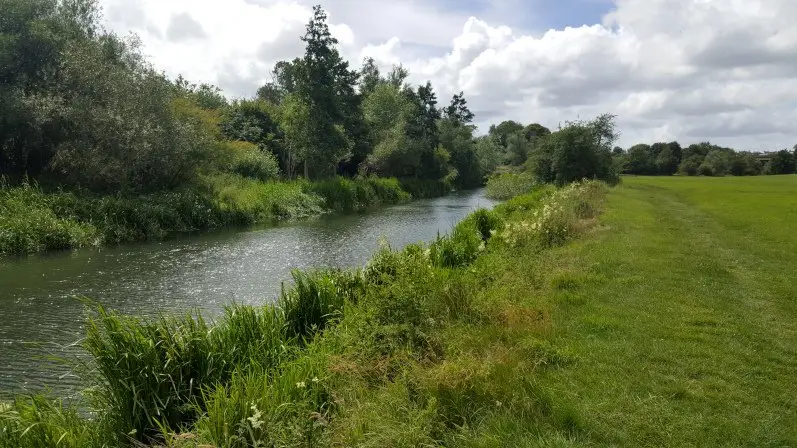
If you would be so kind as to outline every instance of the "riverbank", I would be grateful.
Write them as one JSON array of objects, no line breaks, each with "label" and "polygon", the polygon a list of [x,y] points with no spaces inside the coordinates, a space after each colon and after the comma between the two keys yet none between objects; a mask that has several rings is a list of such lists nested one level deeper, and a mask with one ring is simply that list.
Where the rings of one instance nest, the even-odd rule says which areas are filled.
[{"label": "riverbank", "polygon": [[412,179],[376,178],[345,179],[340,177],[322,181],[285,181],[263,182],[232,175],[207,178],[200,187],[187,190],[131,197],[119,196],[92,196],[66,192],[45,192],[37,187],[28,185],[13,187],[0,186],[0,255],[22,255],[38,252],[141,241],[165,239],[176,234],[305,218],[331,212],[352,213],[382,205],[396,204],[416,198],[424,198],[447,194],[450,190],[442,182]]},{"label": "riverbank", "polygon": [[[554,192],[548,189],[511,200],[493,212],[477,211],[446,236],[428,245],[412,245],[399,252],[384,249],[362,270],[295,274],[295,286],[282,294],[278,308],[234,306],[215,325],[189,318],[165,318],[148,324],[101,310],[92,316],[85,344],[98,366],[95,391],[86,402],[98,411],[93,421],[81,420],[74,411],[41,398],[21,399],[3,414],[0,446],[44,446],[59,439],[62,446],[95,446],[121,444],[129,437],[141,440],[164,437],[166,446],[252,446],[258,442],[265,444],[317,446],[370,444],[378,447],[452,442],[489,418],[519,412],[523,419],[531,419],[545,410],[528,401],[528,375],[537,369],[569,363],[569,353],[547,339],[551,321],[547,311],[517,302],[527,275],[519,275],[518,269],[533,266],[519,261],[537,260],[553,248],[592,228],[603,194],[602,185],[590,183]],[[567,415],[554,411],[553,423],[568,425]]]}]

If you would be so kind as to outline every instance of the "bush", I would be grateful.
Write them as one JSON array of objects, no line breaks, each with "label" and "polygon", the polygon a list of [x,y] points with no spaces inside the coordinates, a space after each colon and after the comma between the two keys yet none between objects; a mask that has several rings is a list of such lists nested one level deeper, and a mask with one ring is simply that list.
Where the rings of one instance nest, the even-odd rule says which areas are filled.
[{"label": "bush", "polygon": [[506,200],[529,192],[535,188],[538,184],[533,175],[526,173],[506,173],[490,177],[487,182],[486,189],[486,196],[493,199],[500,200]]},{"label": "bush", "polygon": [[234,147],[233,157],[230,171],[245,177],[262,181],[268,181],[278,179],[280,172],[279,163],[276,157],[270,152],[260,149],[256,145],[244,142],[232,142],[227,144]]}]

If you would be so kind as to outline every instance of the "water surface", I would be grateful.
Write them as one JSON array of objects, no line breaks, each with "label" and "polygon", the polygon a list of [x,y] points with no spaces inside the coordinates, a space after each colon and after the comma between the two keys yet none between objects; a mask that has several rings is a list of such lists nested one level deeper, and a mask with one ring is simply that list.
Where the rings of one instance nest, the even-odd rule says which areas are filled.
[{"label": "water surface", "polygon": [[332,216],[270,228],[209,233],[160,242],[57,253],[12,260],[0,260],[0,395],[46,387],[63,396],[77,389],[78,379],[62,364],[50,357],[73,357],[80,351],[73,345],[82,335],[86,307],[76,297],[85,296],[121,313],[148,316],[197,309],[212,317],[228,303],[263,304],[275,300],[283,281],[289,280],[291,268],[355,267],[367,262],[383,239],[395,247],[432,239],[439,233],[446,233],[465,216],[477,208],[494,205],[479,191],[457,193],[441,198],[382,208],[364,214]]}]

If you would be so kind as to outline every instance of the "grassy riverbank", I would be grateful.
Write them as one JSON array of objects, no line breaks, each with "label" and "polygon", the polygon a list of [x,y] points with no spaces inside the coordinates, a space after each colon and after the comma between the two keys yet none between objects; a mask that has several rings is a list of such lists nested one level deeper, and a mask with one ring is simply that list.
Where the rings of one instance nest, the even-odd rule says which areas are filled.
[{"label": "grassy riverbank", "polygon": [[91,421],[80,418],[73,410],[40,398],[21,398],[0,413],[0,447],[113,446],[129,443],[130,438],[173,447],[320,446],[460,446],[464,447],[637,446],[790,446],[797,443],[797,403],[792,392],[796,361],[797,235],[793,230],[797,176],[756,178],[626,178],[623,184],[609,191],[594,182],[557,190],[548,187],[513,199],[491,212],[476,212],[447,236],[428,246],[411,246],[401,252],[382,250],[362,272],[296,273],[296,286],[283,293],[278,308],[234,307],[214,325],[187,316],[147,323],[101,311],[93,314],[85,343],[98,368],[86,403],[98,410]]},{"label": "grassy riverbank", "polygon": [[162,239],[174,234],[316,216],[328,212],[355,212],[380,205],[401,203],[414,198],[430,197],[446,194],[449,190],[435,181],[376,178],[347,179],[341,177],[320,181],[282,181],[262,182],[233,175],[223,175],[207,179],[200,188],[140,196],[95,196],[64,192],[45,192],[34,186],[8,187],[0,186],[0,254],[24,254],[44,251],[137,241]]},{"label": "grassy riverbank", "polygon": [[[187,316],[147,323],[103,311],[92,314],[85,343],[97,369],[86,404],[97,411],[93,420],[82,419],[71,409],[40,399],[21,398],[1,414],[0,446],[49,446],[60,440],[60,446],[112,446],[125,443],[129,438],[145,441],[155,438],[170,446],[255,446],[258,440],[268,446],[307,446],[370,443],[380,446],[439,440],[453,440],[461,434],[462,423],[475,424],[499,401],[508,406],[526,406],[507,385],[494,386],[495,374],[516,382],[522,372],[506,364],[530,357],[555,361],[567,356],[546,342],[535,326],[523,327],[541,317],[537,310],[521,308],[500,298],[483,296],[500,274],[498,263],[524,253],[540,253],[588,228],[603,194],[603,186],[591,183],[558,191],[546,190],[510,201],[495,212],[477,211],[444,237],[427,246],[415,245],[398,252],[384,248],[363,271],[295,273],[295,285],[281,296],[278,308],[231,307],[225,317],[212,324]],[[519,346],[488,354],[498,344],[516,336],[524,342]],[[484,352],[486,359],[473,364]]]}]

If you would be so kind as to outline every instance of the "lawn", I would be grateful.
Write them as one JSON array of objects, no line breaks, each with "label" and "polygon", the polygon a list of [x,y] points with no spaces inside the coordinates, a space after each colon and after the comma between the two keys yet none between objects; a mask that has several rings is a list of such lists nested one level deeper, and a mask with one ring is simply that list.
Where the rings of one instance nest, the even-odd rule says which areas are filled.
[{"label": "lawn", "polygon": [[657,178],[629,177],[609,194],[606,211],[593,235],[547,255],[549,287],[539,289],[536,300],[551,307],[554,344],[568,348],[577,360],[572,366],[544,371],[538,386],[549,391],[562,406],[569,408],[577,423],[569,439],[573,445],[660,446],[797,446],[797,227],[797,175],[742,178]]}]

